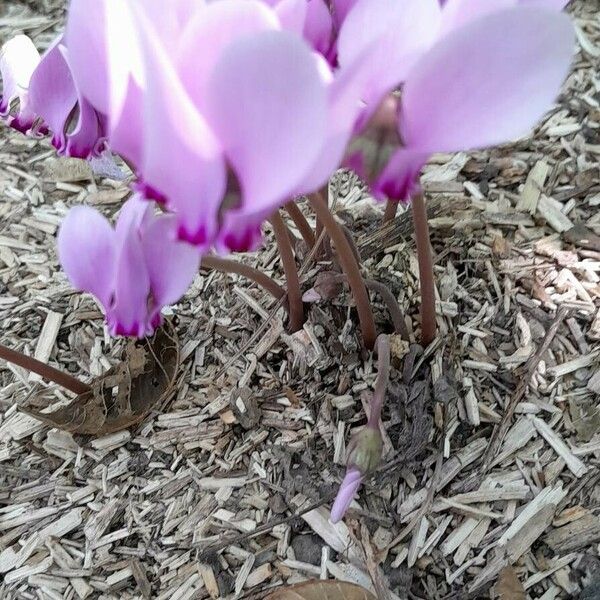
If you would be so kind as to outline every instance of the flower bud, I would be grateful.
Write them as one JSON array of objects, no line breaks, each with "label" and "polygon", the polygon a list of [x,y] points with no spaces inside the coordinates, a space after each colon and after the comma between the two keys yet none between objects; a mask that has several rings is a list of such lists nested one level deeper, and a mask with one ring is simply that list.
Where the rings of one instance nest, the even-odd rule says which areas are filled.
[{"label": "flower bud", "polygon": [[349,445],[347,455],[347,466],[350,468],[356,468],[363,476],[375,470],[380,461],[382,452],[382,439],[379,430],[371,427],[367,426],[353,437]]}]

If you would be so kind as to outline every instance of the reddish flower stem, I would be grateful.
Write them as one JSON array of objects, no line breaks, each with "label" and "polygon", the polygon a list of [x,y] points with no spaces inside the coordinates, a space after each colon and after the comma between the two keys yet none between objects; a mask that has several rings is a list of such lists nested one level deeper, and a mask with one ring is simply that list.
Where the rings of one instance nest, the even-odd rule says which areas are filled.
[{"label": "reddish flower stem", "polygon": [[379,426],[381,419],[381,412],[385,400],[385,396],[389,381],[390,371],[390,341],[387,335],[382,334],[377,337],[376,347],[378,358],[378,369],[373,396],[370,406],[370,412],[367,426],[379,431]]},{"label": "reddish flower stem", "polygon": [[[405,320],[404,314],[396,298],[390,289],[384,283],[370,279],[364,279],[365,285],[369,290],[379,294],[381,299],[388,309],[394,328],[394,332],[401,335],[402,339],[409,342],[410,336]],[[343,273],[330,275],[332,280],[347,283],[347,276]]]},{"label": "reddish flower stem", "polygon": [[62,371],[48,365],[34,358],[0,344],[0,358],[39,375],[46,380],[51,381],[72,392],[78,395],[86,393],[91,390],[90,386],[76,378]]},{"label": "reddish flower stem", "polygon": [[304,310],[298,272],[296,265],[293,251],[288,234],[288,229],[279,213],[277,211],[270,219],[273,229],[286,278],[287,284],[287,291],[289,310],[289,327],[292,333],[301,329],[304,323]]},{"label": "reddish flower stem", "polygon": [[[330,258],[332,253],[329,238],[326,234],[316,249],[316,258],[319,259],[325,258],[326,259]],[[323,223],[317,214],[316,219],[316,238],[317,240],[321,239],[324,228]],[[329,208],[328,191],[328,186],[324,186],[318,193],[327,208]]]},{"label": "reddish flower stem", "polygon": [[347,277],[357,308],[363,338],[366,348],[373,349],[376,338],[376,330],[370,303],[364,280],[361,274],[359,265],[354,256],[350,245],[342,229],[337,223],[330,211],[322,195],[318,192],[309,196],[309,200],[316,214],[335,246],[340,265]]},{"label": "reddish flower stem", "polygon": [[293,221],[295,225],[309,249],[313,247],[315,243],[315,236],[311,227],[299,208],[293,201],[287,203],[284,208]]},{"label": "reddish flower stem", "polygon": [[214,269],[223,272],[239,275],[250,279],[263,288],[275,298],[278,300],[286,295],[286,291],[272,279],[264,273],[245,264],[215,256],[203,256],[201,263],[201,267]]},{"label": "reddish flower stem", "polygon": [[422,192],[420,192],[413,197],[411,202],[413,217],[419,269],[421,304],[420,310],[421,318],[421,342],[424,347],[428,346],[435,337],[437,328],[436,323],[435,290],[433,267],[433,259],[430,239],[426,205]]},{"label": "reddish flower stem", "polygon": [[397,213],[398,207],[398,202],[390,200],[388,200],[385,209],[383,217],[383,224],[388,223],[394,219]]},{"label": "reddish flower stem", "polygon": [[397,299],[388,287],[381,282],[369,279],[365,279],[365,284],[367,288],[379,294],[382,300],[389,310],[395,333],[400,334],[403,340],[410,341],[410,335],[404,318],[404,314],[398,303]]}]

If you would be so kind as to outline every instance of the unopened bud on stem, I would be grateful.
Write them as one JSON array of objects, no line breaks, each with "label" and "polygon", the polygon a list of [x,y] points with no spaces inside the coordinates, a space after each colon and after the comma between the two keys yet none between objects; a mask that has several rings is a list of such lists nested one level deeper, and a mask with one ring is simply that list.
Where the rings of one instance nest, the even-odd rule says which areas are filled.
[{"label": "unopened bud on stem", "polygon": [[347,456],[347,466],[350,468],[356,468],[363,475],[368,474],[375,470],[381,460],[382,450],[382,439],[379,430],[371,427],[367,426],[355,435],[349,444]]}]

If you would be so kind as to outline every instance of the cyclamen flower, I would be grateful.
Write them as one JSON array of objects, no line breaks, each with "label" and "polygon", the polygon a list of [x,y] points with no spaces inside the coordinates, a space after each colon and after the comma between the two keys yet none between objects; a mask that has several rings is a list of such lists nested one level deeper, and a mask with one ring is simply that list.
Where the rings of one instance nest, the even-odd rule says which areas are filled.
[{"label": "cyclamen flower", "polygon": [[176,302],[190,285],[199,267],[200,255],[196,248],[176,239],[176,223],[173,215],[155,215],[153,204],[134,196],[122,207],[114,229],[100,213],[91,207],[78,206],[71,209],[62,223],[58,236],[58,251],[61,264],[74,287],[93,294],[102,306],[106,315],[109,330],[112,335],[130,335],[140,337],[151,334],[161,322],[161,310],[163,306]]},{"label": "cyclamen flower", "polygon": [[79,92],[75,84],[68,62],[68,53],[60,35],[41,58],[33,43],[27,36],[20,35],[6,42],[0,53],[0,70],[3,82],[3,94],[0,103],[0,116],[12,127],[24,133],[41,134],[49,129],[53,132],[52,143],[60,155],[87,158],[98,155],[103,148],[104,134],[103,119]]},{"label": "cyclamen flower", "polygon": [[[100,0],[91,6],[87,0],[72,0],[66,36],[78,85],[98,111],[108,116],[110,147],[133,164],[140,180],[139,188],[150,198],[159,199],[177,215],[179,237],[205,249],[214,244],[219,249],[246,250],[258,242],[261,223],[289,198],[322,185],[340,162],[360,108],[359,89],[350,78],[335,81],[330,67],[311,45],[327,48],[328,28],[318,21],[311,25],[306,0],[293,6],[280,2],[272,7],[258,0],[222,0],[210,3],[175,0],[169,3],[134,0]],[[305,7],[300,20],[292,9]],[[313,40],[310,44],[303,37],[305,29]]]},{"label": "cyclamen flower", "polygon": [[[402,142],[381,174],[373,180],[374,195],[396,199],[407,199],[422,167],[431,153],[473,149],[505,142],[523,134],[550,108],[568,71],[574,44],[573,30],[567,16],[557,13],[565,3],[551,0],[449,0],[441,7],[437,0],[409,0],[401,17],[393,0],[359,0],[348,14],[342,26],[337,44],[341,70],[363,61],[357,68],[371,72],[361,96],[367,106],[356,129],[363,128],[387,94],[402,83],[398,119],[398,139]],[[366,165],[364,154],[351,155],[349,162],[370,180],[370,170],[378,171],[382,165]],[[398,36],[405,41],[400,44],[395,41]]]},{"label": "cyclamen flower", "polygon": [[[566,18],[544,8],[527,8],[521,4],[556,5],[556,0],[448,0],[442,8],[437,0],[405,0],[400,11],[395,0],[336,0],[330,14],[323,0],[224,0],[207,3],[196,0],[97,0],[71,0],[65,40],[48,51],[30,85],[29,98],[49,96],[49,100],[36,110],[55,130],[55,145],[66,153],[73,153],[72,137],[89,129],[87,115],[107,115],[97,120],[108,135],[110,146],[134,167],[139,180],[137,187],[148,198],[160,201],[177,216],[179,238],[205,249],[244,250],[253,247],[259,238],[261,223],[292,196],[313,191],[324,184],[343,159],[352,135],[362,130],[387,94],[404,84],[399,133],[407,147],[399,150],[373,186],[379,195],[402,195],[430,152],[499,142],[530,126],[549,106],[566,71],[571,52],[572,34]],[[81,127],[66,135],[64,105],[74,101],[78,103]],[[501,111],[501,125],[494,135],[485,135],[498,119],[486,119],[487,129],[479,130],[483,116]],[[51,91],[48,84],[52,70],[74,77]],[[480,136],[451,136],[452,130],[478,130]],[[446,136],[438,140],[434,123]]]},{"label": "cyclamen flower", "polygon": [[[506,141],[526,131],[551,106],[569,66],[574,36],[568,18],[558,12],[563,0],[452,0],[403,0],[400,10],[397,0],[332,0],[331,12],[323,0],[95,0],[71,0],[66,31],[40,59],[32,43],[20,36],[5,46],[0,62],[5,89],[0,112],[12,126],[35,134],[49,126],[59,153],[81,156],[94,155],[103,139],[135,169],[137,194],[159,202],[171,213],[166,244],[174,248],[175,238],[194,244],[201,253],[214,246],[220,251],[252,249],[258,242],[262,222],[293,197],[319,189],[343,161],[353,137],[359,137],[392,93],[402,90],[391,116],[397,130],[389,162],[375,165],[370,181],[378,197],[407,198],[425,161],[431,152],[469,149]],[[140,335],[152,328],[157,309],[165,301],[143,279],[137,309],[120,318],[127,284],[110,272],[110,283],[101,288],[75,271],[69,275],[103,302],[112,330]],[[120,265],[122,252],[131,250],[116,231],[97,242],[81,239],[82,247],[106,253],[109,242],[115,244],[111,254]],[[146,224],[133,235],[139,246]]]},{"label": "cyclamen flower", "polygon": [[[31,131],[36,120],[36,115],[30,106],[28,88],[31,77],[36,67],[39,63],[39,54],[27,36],[19,35],[5,43],[0,50],[0,73],[3,83],[3,92],[0,98],[0,116],[7,124],[23,133]],[[19,108],[14,110],[15,103]]]}]

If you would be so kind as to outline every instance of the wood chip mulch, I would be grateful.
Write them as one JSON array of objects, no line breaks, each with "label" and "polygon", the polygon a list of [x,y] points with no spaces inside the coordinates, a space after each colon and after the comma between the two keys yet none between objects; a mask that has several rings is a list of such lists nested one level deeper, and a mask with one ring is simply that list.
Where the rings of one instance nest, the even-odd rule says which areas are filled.
[{"label": "wood chip mulch", "polygon": [[[342,173],[330,187],[338,218],[353,232],[368,277],[387,284],[405,312],[410,341],[393,336],[393,372],[385,413],[384,460],[341,524],[328,522],[329,506],[344,471],[344,451],[351,431],[365,422],[365,409],[375,377],[373,358],[362,349],[356,316],[347,288],[331,299],[307,306],[308,320],[302,332],[287,334],[283,309],[247,280],[204,270],[175,309],[182,364],[175,399],[135,428],[100,438],[81,438],[46,426],[18,410],[16,402],[38,379],[5,362],[0,370],[0,599],[152,599],[259,598],[269,589],[309,578],[334,578],[360,583],[381,598],[495,598],[493,585],[506,565],[512,564],[530,599],[600,598],[600,77],[600,2],[579,0],[570,9],[577,27],[579,51],[560,98],[531,137],[492,151],[434,157],[424,173],[436,260],[439,336],[424,354],[418,344],[418,273],[409,212],[400,213],[392,225],[380,227],[381,212],[354,178]],[[46,141],[29,140],[3,127],[0,131],[0,311],[2,343],[89,380],[116,364],[124,343],[107,336],[100,311],[90,296],[74,293],[58,266],[55,248],[56,229],[68,208],[83,201],[113,216],[127,192],[127,183],[98,177],[81,161],[57,160]],[[16,32],[28,32],[43,48],[65,18],[62,0],[7,2],[0,11],[0,43]],[[271,244],[241,259],[283,281],[281,266]],[[327,261],[311,262],[302,275],[306,292],[318,273],[336,268]],[[388,310],[373,294],[379,329],[391,332]],[[307,254],[298,241],[300,259]]]}]

